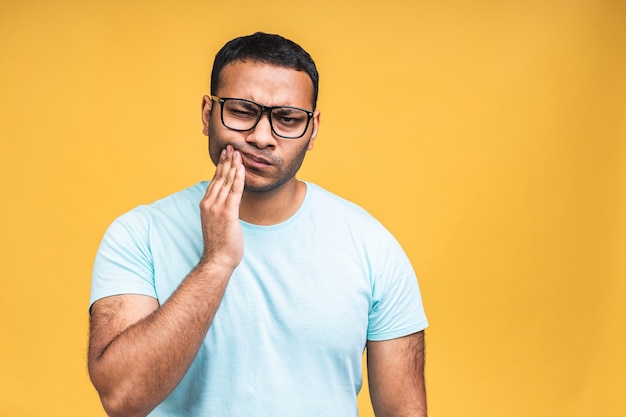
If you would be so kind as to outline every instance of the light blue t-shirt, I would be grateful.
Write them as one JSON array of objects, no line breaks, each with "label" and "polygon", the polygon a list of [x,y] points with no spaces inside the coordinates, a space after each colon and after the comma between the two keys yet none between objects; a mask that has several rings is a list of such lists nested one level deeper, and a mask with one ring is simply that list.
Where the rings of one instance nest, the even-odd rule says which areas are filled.
[{"label": "light blue t-shirt", "polygon": [[[225,294],[203,344],[185,377],[168,398],[151,413],[152,417],[195,416],[296,417],[305,416],[344,417],[358,415],[356,398],[362,383],[362,356],[367,340],[386,340],[411,334],[428,327],[416,278],[407,257],[393,236],[376,220],[361,208],[311,183],[307,183],[307,193],[299,210],[285,222],[270,226],[258,226],[241,221],[244,235],[244,256],[229,282]],[[149,205],[138,207],[117,219],[105,233],[95,260],[90,305],[100,298],[121,294],[140,294],[156,297],[162,305],[201,258],[203,245],[198,205],[205,192],[208,182],[203,182]]]}]

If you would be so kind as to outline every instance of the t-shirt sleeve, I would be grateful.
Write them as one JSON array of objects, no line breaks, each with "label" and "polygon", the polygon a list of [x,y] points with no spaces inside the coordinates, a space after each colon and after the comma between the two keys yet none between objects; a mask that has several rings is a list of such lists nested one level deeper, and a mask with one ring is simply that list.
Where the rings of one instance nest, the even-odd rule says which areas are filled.
[{"label": "t-shirt sleeve", "polygon": [[121,216],[112,223],[107,230],[101,242],[95,258],[92,276],[91,294],[89,308],[98,300],[109,296],[125,294],[137,294],[150,296],[156,298],[153,263],[149,243],[150,239],[148,219],[138,208]]},{"label": "t-shirt sleeve", "polygon": [[377,240],[377,255],[372,267],[372,304],[370,309],[367,339],[373,341],[379,341],[392,339],[408,335],[425,329],[428,325],[422,301],[419,285],[413,268],[407,256],[396,240],[389,234],[385,238]]}]

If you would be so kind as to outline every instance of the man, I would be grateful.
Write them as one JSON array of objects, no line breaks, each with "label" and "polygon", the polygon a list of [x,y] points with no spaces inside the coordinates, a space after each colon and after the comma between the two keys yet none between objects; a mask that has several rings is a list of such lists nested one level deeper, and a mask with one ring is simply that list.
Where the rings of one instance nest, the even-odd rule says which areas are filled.
[{"label": "man", "polygon": [[300,46],[280,36],[258,33],[229,41],[216,55],[211,80],[211,96],[204,96],[202,106],[203,133],[209,136],[209,154],[217,169],[211,182],[198,184],[147,206],[140,206],[117,219],[106,232],[95,260],[91,300],[91,327],[88,363],[90,375],[109,416],[357,416],[356,397],[362,384],[361,356],[366,346],[371,397],[376,416],[426,416],[423,329],[427,326],[418,285],[409,261],[393,237],[364,210],[316,186],[295,179],[307,151],[312,149],[321,123],[317,108],[318,74],[313,60]]}]

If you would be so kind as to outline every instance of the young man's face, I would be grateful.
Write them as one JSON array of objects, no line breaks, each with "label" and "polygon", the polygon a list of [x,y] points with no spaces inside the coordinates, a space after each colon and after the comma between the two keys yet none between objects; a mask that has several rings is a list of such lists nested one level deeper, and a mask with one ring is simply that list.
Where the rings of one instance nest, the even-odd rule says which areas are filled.
[{"label": "young man's face", "polygon": [[[295,175],[299,169],[308,150],[312,149],[319,124],[319,112],[316,110],[303,136],[297,139],[286,139],[278,136],[272,132],[267,112],[263,114],[255,128],[244,132],[230,130],[223,125],[220,117],[221,105],[205,96],[203,104],[203,113],[204,133],[209,135],[209,152],[212,162],[217,165],[221,151],[229,144],[241,152],[244,165],[246,169],[245,188],[247,192],[266,192],[275,190],[295,179]],[[220,83],[216,95],[221,98],[237,98],[249,100],[267,106],[290,106],[310,110],[313,92],[313,84],[306,72],[250,61],[246,62],[236,61],[224,66],[220,75]]]}]

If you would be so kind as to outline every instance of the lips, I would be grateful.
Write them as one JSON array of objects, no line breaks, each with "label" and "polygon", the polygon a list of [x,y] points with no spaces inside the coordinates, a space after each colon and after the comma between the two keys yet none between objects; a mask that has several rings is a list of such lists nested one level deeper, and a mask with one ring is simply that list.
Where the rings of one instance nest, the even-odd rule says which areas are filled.
[{"label": "lips", "polygon": [[248,153],[241,152],[245,165],[247,166],[260,168],[265,167],[272,165],[272,162],[264,157]]}]

